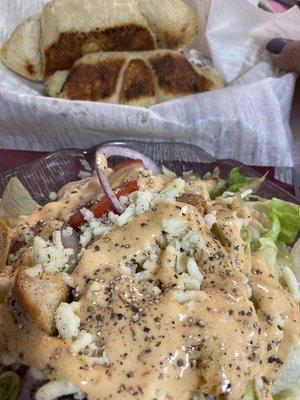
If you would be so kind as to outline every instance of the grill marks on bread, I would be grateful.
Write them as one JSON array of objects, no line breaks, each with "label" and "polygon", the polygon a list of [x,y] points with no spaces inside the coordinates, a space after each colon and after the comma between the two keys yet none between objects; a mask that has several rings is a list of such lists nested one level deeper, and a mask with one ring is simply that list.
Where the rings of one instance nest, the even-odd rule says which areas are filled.
[{"label": "grill marks on bread", "polygon": [[141,51],[152,50],[156,48],[155,40],[150,29],[140,26],[132,24],[101,30],[97,29],[89,32],[62,32],[57,42],[45,50],[45,77],[52,75],[55,71],[69,69],[73,66],[74,62],[79,59],[85,54],[102,51]]},{"label": "grill marks on bread", "polygon": [[39,14],[28,18],[15,28],[10,37],[3,45],[1,51],[1,60],[11,70],[28,79],[35,81],[43,80],[48,78],[57,71],[69,69],[73,66],[74,62],[86,54],[101,51],[149,51],[159,48],[180,49],[186,47],[193,39],[199,30],[195,11],[182,0],[52,0],[44,5]]},{"label": "grill marks on bread", "polygon": [[211,82],[202,75],[197,72],[193,66],[189,63],[185,57],[180,54],[175,55],[173,54],[160,54],[150,58],[149,61],[154,70],[158,80],[158,86],[164,93],[180,95],[198,93],[210,90],[212,86]]},{"label": "grill marks on bread", "polygon": [[125,62],[125,59],[121,57],[116,59],[109,59],[93,64],[84,63],[76,65],[71,71],[67,78],[62,90],[64,97],[74,100],[91,100],[95,101],[112,99],[112,97],[116,90],[117,83],[121,68]]},{"label": "grill marks on bread", "polygon": [[153,76],[151,70],[147,64],[143,60],[139,59],[134,59],[129,62],[124,72],[122,86],[120,96],[120,102],[124,104],[133,104],[138,103],[139,100],[149,101],[151,103],[155,102],[155,88]]},{"label": "grill marks on bread", "polygon": [[[201,72],[188,61],[182,53],[170,50],[156,50],[148,52],[130,53],[131,52],[115,53],[110,52],[89,54],[83,57],[75,63],[74,67],[63,78],[63,83],[59,82],[61,76],[58,72],[51,77],[46,84],[49,95],[55,97],[60,97],[75,100],[88,100],[127,104],[142,106],[150,106],[158,102],[181,96],[203,92],[215,88],[214,82],[205,77]],[[57,92],[57,87],[62,89]]]}]

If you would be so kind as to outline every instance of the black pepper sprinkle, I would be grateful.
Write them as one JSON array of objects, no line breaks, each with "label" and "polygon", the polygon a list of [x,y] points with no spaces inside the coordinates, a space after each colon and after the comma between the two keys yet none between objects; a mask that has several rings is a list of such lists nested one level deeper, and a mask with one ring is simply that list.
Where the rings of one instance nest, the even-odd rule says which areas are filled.
[{"label": "black pepper sprinkle", "polygon": [[179,367],[183,367],[184,363],[185,362],[181,359],[178,359],[176,362],[177,366]]},{"label": "black pepper sprinkle", "polygon": [[275,363],[281,365],[282,363],[282,361],[280,359],[273,356],[270,356],[268,359],[268,363]]}]

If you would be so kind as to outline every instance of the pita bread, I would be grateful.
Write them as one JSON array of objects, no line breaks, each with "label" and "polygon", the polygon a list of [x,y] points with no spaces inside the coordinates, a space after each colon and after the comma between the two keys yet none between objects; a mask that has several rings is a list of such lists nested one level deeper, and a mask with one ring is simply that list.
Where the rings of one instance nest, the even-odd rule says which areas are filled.
[{"label": "pita bread", "polygon": [[188,45],[194,38],[198,31],[198,24],[196,15],[192,8],[183,1],[181,0],[138,0],[138,4],[140,12],[147,21],[156,38],[158,48],[175,49],[180,49]]},{"label": "pita bread", "polygon": [[45,5],[42,12],[42,31],[41,46],[43,58],[45,76],[49,76],[58,70],[70,69],[75,61],[85,54],[100,51],[121,51],[130,50],[135,51],[150,50],[156,47],[155,38],[145,19],[139,11],[136,0],[55,0]]},{"label": "pita bread", "polygon": [[18,25],[9,38],[3,45],[0,53],[0,57],[3,64],[14,72],[30,80],[37,81],[41,81],[43,76],[41,55],[40,48],[41,26],[41,19],[40,15],[35,15],[28,18]]},{"label": "pita bread", "polygon": [[46,82],[46,90],[50,96],[76,100],[96,101],[110,103],[116,103],[148,107],[156,103],[179,97],[215,89],[222,85],[218,73],[210,74],[213,79],[208,78],[208,72],[202,73],[202,71],[189,62],[181,52],[169,50],[155,50],[147,52],[100,52],[87,55],[78,60],[69,71],[57,72]]},{"label": "pita bread", "polygon": [[29,18],[16,28],[2,49],[1,56],[3,63],[13,71],[30,80],[41,80],[49,77],[57,71],[70,69],[76,60],[87,54],[100,51],[146,51],[161,48],[179,49],[189,44],[197,32],[197,22],[195,12],[182,0],[53,0],[43,6],[41,14]]}]

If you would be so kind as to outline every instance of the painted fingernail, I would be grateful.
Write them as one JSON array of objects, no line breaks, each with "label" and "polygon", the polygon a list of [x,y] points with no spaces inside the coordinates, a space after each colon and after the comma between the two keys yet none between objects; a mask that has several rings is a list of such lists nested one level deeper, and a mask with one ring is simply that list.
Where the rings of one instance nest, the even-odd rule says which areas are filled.
[{"label": "painted fingernail", "polygon": [[280,54],[285,46],[291,41],[289,39],[279,38],[275,38],[268,42],[268,43],[266,46],[266,50],[274,54]]}]

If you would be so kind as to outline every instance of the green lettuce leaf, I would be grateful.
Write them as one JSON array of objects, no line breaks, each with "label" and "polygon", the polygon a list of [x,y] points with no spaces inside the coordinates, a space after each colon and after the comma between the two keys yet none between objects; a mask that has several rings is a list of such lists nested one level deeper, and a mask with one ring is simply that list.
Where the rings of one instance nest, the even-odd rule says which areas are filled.
[{"label": "green lettuce leaf", "polygon": [[228,187],[227,190],[233,192],[240,192],[248,189],[252,189],[255,192],[260,186],[263,182],[265,178],[265,176],[264,176],[260,178],[252,178],[244,176],[241,174],[238,167],[234,167],[231,171],[228,177],[227,183]]},{"label": "green lettuce leaf", "polygon": [[281,230],[281,226],[280,221],[277,215],[273,214],[275,215],[271,215],[272,224],[271,228],[268,232],[263,235],[263,237],[268,239],[274,242],[277,240]]},{"label": "green lettuce leaf", "polygon": [[279,279],[280,275],[281,275],[280,268],[277,263],[278,248],[277,247],[275,243],[269,238],[260,237],[259,242],[260,246],[259,249],[254,254],[266,265],[270,274],[271,274],[278,279]]},{"label": "green lettuce leaf", "polygon": [[242,185],[243,185],[247,182],[247,178],[240,173],[239,168],[236,167],[232,169],[228,177],[227,183],[228,185],[228,187],[231,187],[237,190],[234,191],[238,191],[241,186]]},{"label": "green lettuce leaf", "polygon": [[18,395],[20,388],[20,379],[18,375],[12,371],[6,371],[1,373],[0,378],[0,399],[3,400],[17,400]]},{"label": "green lettuce leaf", "polygon": [[17,218],[22,215],[27,215],[29,214],[39,207],[39,204],[33,200],[32,196],[17,177],[12,177],[9,181],[4,191],[1,203],[1,214],[6,218]]},{"label": "green lettuce leaf", "polygon": [[285,243],[292,243],[296,239],[297,235],[300,230],[300,206],[275,198],[273,198],[269,204],[269,210],[270,216],[273,222],[277,225],[274,229],[274,235],[278,228],[278,221],[280,225],[280,230],[276,239]]},{"label": "green lettuce leaf", "polygon": [[220,180],[216,185],[210,192],[210,198],[213,200],[217,198],[215,197],[221,196],[226,190],[226,181]]},{"label": "green lettuce leaf", "polygon": [[247,385],[246,391],[242,399],[243,400],[256,400],[257,398],[256,394],[254,381],[250,382]]},{"label": "green lettuce leaf", "polygon": [[222,195],[226,191],[237,193],[238,192],[242,192],[248,189],[252,189],[255,192],[260,186],[264,180],[265,176],[258,178],[253,178],[247,177],[242,175],[238,167],[234,167],[231,171],[228,176],[227,181],[220,180],[218,184],[215,187],[210,193],[211,200],[217,197]]}]

